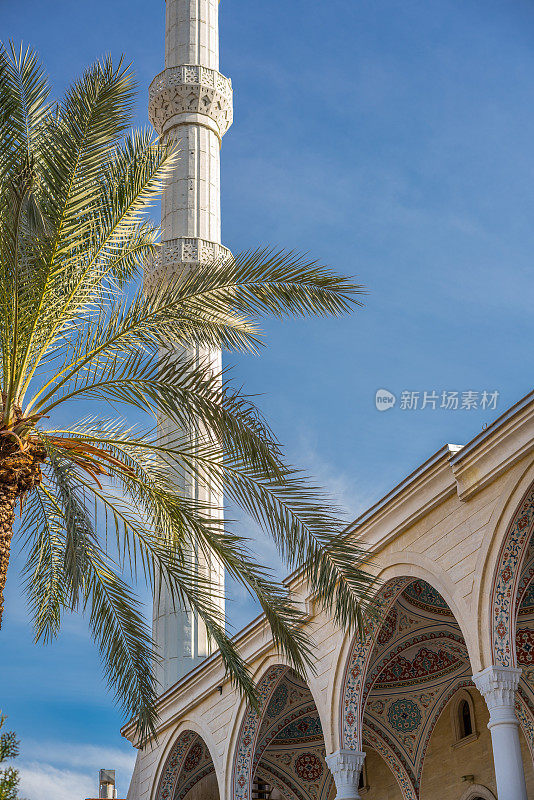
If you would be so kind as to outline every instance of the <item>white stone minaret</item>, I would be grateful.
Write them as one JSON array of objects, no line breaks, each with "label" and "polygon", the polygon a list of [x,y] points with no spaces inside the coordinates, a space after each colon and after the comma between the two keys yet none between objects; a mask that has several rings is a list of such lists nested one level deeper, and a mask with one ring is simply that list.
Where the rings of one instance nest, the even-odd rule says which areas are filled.
[{"label": "white stone minaret", "polygon": [[[164,280],[185,267],[193,269],[201,263],[217,262],[230,254],[221,244],[220,187],[220,141],[232,123],[232,89],[230,80],[219,73],[219,57],[218,0],[166,0],[165,69],[152,82],[149,92],[149,114],[151,122],[162,137],[173,137],[179,141],[180,158],[172,179],[162,198],[162,244],[158,256],[147,270],[147,280]],[[156,676],[163,692],[209,654],[204,627],[188,609],[176,609],[167,593],[163,589],[154,601],[153,634],[161,662],[156,668]],[[182,492],[191,497],[210,501],[215,516],[222,510],[222,496],[213,492],[207,492],[182,476],[177,474],[174,479]],[[214,598],[224,615],[224,574],[218,563],[200,563],[197,557],[195,567],[200,571],[208,569],[218,589]],[[214,368],[220,372],[221,352],[209,353]],[[160,420],[163,431],[168,430],[168,422]],[[198,358],[207,354],[197,353]]]}]

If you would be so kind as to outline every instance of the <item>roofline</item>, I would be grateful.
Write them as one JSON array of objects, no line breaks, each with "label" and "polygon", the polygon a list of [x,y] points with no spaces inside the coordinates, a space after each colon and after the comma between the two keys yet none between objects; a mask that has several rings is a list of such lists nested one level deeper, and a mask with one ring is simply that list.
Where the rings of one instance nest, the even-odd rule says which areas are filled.
[{"label": "roofline", "polygon": [[458,464],[466,457],[502,428],[516,415],[534,402],[534,389],[508,409],[465,445],[446,444],[441,448],[373,505],[359,516],[347,527],[347,531],[357,530],[419,478],[442,459],[447,457],[452,466]]},{"label": "roofline", "polygon": [[451,456],[450,460],[453,465],[459,463],[488,438],[501,428],[517,414],[527,408],[529,404],[534,402],[534,389],[508,409],[472,439],[455,454]]},{"label": "roofline", "polygon": [[462,445],[446,444],[437,451],[428,459],[392,489],[377,502],[358,517],[348,526],[347,531],[357,530],[359,528],[387,505],[422,476],[441,461],[445,459],[449,460],[462,449]]}]

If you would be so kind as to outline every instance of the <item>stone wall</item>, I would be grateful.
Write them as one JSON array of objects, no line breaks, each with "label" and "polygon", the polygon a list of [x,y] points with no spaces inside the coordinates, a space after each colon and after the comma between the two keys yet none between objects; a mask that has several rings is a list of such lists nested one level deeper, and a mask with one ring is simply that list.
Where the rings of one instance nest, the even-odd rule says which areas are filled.
[{"label": "stone wall", "polygon": [[361,792],[362,800],[402,800],[402,793],[394,776],[390,769],[378,753],[369,748],[366,754],[366,770],[368,785],[368,789]]},{"label": "stone wall", "polygon": [[192,788],[185,797],[184,800],[219,800],[219,792],[216,778],[213,773],[207,776]]}]

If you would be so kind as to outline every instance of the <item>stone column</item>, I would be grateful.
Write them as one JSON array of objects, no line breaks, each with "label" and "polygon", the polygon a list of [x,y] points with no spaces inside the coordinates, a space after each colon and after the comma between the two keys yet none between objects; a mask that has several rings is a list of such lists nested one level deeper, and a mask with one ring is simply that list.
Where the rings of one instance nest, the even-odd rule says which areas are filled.
[{"label": "stone column", "polygon": [[[219,73],[218,0],[166,0],[165,68],[153,81],[149,90],[149,118],[162,139],[172,138],[178,140],[180,152],[173,176],[162,197],[162,243],[157,256],[146,268],[145,286],[172,280],[173,276],[207,263],[218,263],[231,254],[221,243],[220,184],[220,149],[222,137],[231,125],[233,116],[231,81]],[[153,636],[160,661],[156,662],[155,672],[161,691],[165,691],[210,653],[203,623],[187,608],[177,608],[168,591],[163,587],[154,597]],[[178,490],[186,496],[211,504],[214,517],[220,518],[224,498],[217,492],[199,485],[183,474],[172,475]],[[216,588],[213,599],[224,618],[224,572],[215,557],[201,564],[199,557],[192,554],[195,569],[201,574],[208,572]],[[198,361],[209,359],[215,373],[219,375],[221,368],[221,351],[203,352],[196,350],[185,355]],[[163,435],[175,435],[168,420],[159,419],[159,428]]]},{"label": "stone column", "polygon": [[359,787],[360,776],[366,754],[364,752],[343,749],[326,756],[326,761],[334,779],[337,791],[336,796],[336,800],[360,800]]},{"label": "stone column", "polygon": [[490,666],[473,677],[473,681],[485,700],[490,713],[488,727],[491,734],[498,796],[499,800],[527,800],[526,785],[519,736],[519,724],[515,711],[515,697],[522,669],[502,666]]}]

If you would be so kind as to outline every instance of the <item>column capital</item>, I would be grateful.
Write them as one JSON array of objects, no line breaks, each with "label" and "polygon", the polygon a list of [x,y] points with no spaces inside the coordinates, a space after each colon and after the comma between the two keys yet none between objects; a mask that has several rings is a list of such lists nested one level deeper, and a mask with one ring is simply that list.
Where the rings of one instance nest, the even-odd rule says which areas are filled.
[{"label": "column capital", "polygon": [[334,778],[337,792],[336,796],[336,800],[359,800],[360,797],[358,788],[361,770],[366,756],[365,752],[349,750],[350,749],[341,749],[331,754],[326,756],[326,762]]},{"label": "column capital", "polygon": [[518,668],[495,665],[487,668],[473,676],[473,681],[485,700],[490,714],[490,720],[488,724],[488,729],[500,724],[519,724],[515,712],[515,697],[522,671]]},{"label": "column capital", "polygon": [[516,692],[522,672],[520,668],[493,665],[473,676],[473,681],[485,700],[490,714],[488,727],[491,733],[498,796],[500,800],[527,800],[527,794],[519,735],[519,724],[515,711]]},{"label": "column capital", "polygon": [[473,680],[477,688],[488,702],[494,699],[498,705],[509,704],[513,704],[515,700],[515,693],[518,687],[522,672],[521,668],[507,667],[506,666],[494,665],[485,669],[473,676]]}]

